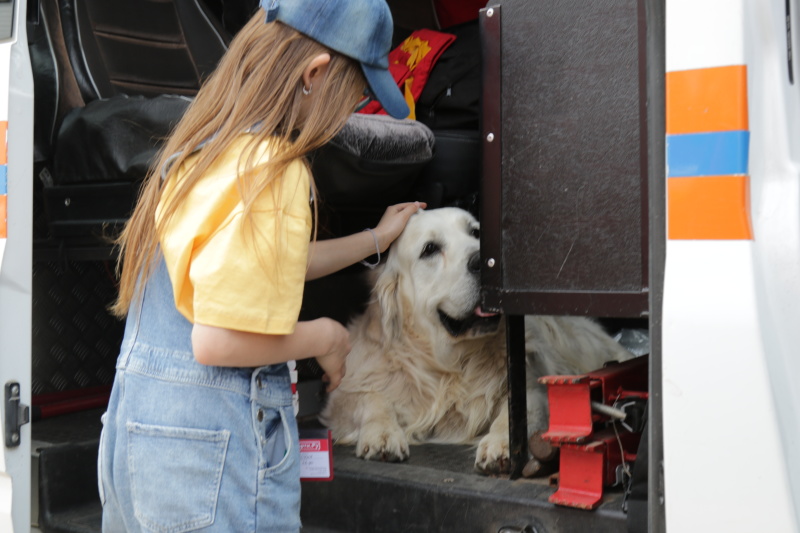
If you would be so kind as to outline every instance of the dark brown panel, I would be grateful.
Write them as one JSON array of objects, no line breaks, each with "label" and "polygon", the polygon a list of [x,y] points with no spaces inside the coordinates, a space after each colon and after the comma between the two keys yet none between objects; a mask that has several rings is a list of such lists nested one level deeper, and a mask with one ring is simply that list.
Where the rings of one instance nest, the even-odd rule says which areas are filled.
[{"label": "dark brown panel", "polygon": [[[508,304],[513,300],[513,312],[637,316],[647,311],[647,161],[645,89],[645,29],[639,0],[545,0],[541,1],[509,0],[502,2],[500,74],[487,72],[484,81],[500,99],[485,101],[484,118],[501,117],[502,131],[494,133],[503,146],[484,149],[488,172],[484,172],[484,260],[494,259],[493,273],[484,275],[488,302],[509,313]],[[490,47],[484,51],[487,64],[498,64]]]}]

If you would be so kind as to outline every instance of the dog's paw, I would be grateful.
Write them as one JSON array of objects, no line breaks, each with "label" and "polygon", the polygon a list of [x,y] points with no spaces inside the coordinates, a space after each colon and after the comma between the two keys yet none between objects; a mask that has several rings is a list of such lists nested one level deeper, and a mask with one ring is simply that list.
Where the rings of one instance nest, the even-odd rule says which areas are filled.
[{"label": "dog's paw", "polygon": [[479,472],[485,474],[501,474],[508,473],[510,468],[510,457],[508,437],[490,433],[483,437],[479,443],[476,455],[475,464],[475,469]]},{"label": "dog's paw", "polygon": [[410,454],[408,441],[403,431],[398,428],[367,427],[362,430],[356,446],[356,455],[361,458],[368,460],[391,462],[398,462],[406,460]]}]

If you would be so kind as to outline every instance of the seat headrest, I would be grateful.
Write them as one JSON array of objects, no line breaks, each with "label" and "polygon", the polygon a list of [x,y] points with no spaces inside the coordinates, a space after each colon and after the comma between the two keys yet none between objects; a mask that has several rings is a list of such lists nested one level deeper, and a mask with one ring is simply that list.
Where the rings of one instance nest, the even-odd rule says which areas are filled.
[{"label": "seat headrest", "polygon": [[383,115],[352,114],[343,128],[330,143],[340,149],[368,161],[411,163],[429,161],[433,156],[434,135],[428,127],[418,121],[407,119],[399,120]]}]

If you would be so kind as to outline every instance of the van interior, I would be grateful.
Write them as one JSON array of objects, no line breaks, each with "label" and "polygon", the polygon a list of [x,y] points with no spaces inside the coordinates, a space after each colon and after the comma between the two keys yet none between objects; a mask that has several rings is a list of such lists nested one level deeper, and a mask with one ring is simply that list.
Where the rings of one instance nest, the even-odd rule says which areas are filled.
[{"label": "van interior", "polygon": [[[237,32],[258,6],[255,0],[39,0],[30,3],[27,27],[35,90],[35,110],[32,376],[33,494],[32,524],[43,532],[99,532],[101,511],[96,482],[96,458],[102,411],[108,399],[124,325],[107,312],[116,290],[114,237],[129,215],[153,157]],[[551,222],[544,213],[574,211],[575,197],[549,190],[530,193],[527,208],[524,185],[518,189],[523,205],[489,206],[484,140],[489,107],[501,109],[502,118],[530,116],[530,142],[536,141],[537,128],[552,128],[562,134],[560,149],[548,144],[552,157],[538,160],[555,166],[574,157],[577,142],[596,142],[569,136],[576,114],[565,113],[571,80],[542,80],[547,91],[526,94],[522,89],[504,89],[500,101],[487,101],[487,82],[514,77],[511,47],[524,46],[535,30],[515,29],[510,15],[503,18],[502,65],[484,55],[492,34],[481,28],[479,13],[486,1],[389,0],[395,23],[395,46],[421,28],[456,36],[431,65],[408,127],[400,152],[382,149],[384,138],[356,115],[338,137],[310,157],[319,193],[318,238],[346,235],[375,225],[387,206],[402,201],[424,200],[430,208],[459,205],[479,217],[492,212],[541,227]],[[477,475],[473,470],[474,446],[416,445],[404,464],[357,460],[352,448],[335,446],[333,482],[304,482],[302,501],[304,532],[398,531],[621,532],[630,528],[631,482],[605,488],[601,505],[590,512],[549,502],[559,478],[550,475],[528,478]],[[646,170],[639,161],[640,143],[620,130],[617,145],[633,148],[608,164],[616,172],[634,158],[634,208],[611,221],[625,228],[622,241],[593,244],[599,256],[619,257],[624,268],[612,267],[629,293],[646,282],[647,265],[638,260],[646,253],[646,193],[637,188]],[[352,266],[330,277],[307,284],[301,319],[330,316],[344,323],[362,310],[370,294],[363,265]],[[324,396],[320,368],[312,361],[298,363],[301,426],[315,427]],[[648,315],[623,298],[595,313],[611,335],[648,332]],[[588,50],[599,34],[580,32],[580,23],[599,29],[604,25],[586,20],[571,27],[572,8],[561,2],[541,39],[572,29],[565,41]],[[635,39],[643,39],[637,13],[640,2],[622,2],[599,15],[620,25],[632,25]],[[557,42],[534,53],[545,75],[576,51]],[[597,309],[557,299],[560,303],[530,308],[532,312],[588,314]],[[616,120],[614,106],[584,117],[586,122]],[[642,50],[631,50],[633,65],[622,64],[639,81]],[[641,126],[640,87],[633,83],[634,123]],[[577,233],[569,224],[552,231],[568,240]],[[512,12],[526,2],[509,1],[496,3]],[[509,142],[502,150],[526,155],[526,149]],[[562,198],[542,207],[541,194]],[[647,463],[633,473],[646,479]],[[622,195],[630,183],[621,178],[618,187]],[[542,101],[553,94],[566,95],[559,101]]]}]

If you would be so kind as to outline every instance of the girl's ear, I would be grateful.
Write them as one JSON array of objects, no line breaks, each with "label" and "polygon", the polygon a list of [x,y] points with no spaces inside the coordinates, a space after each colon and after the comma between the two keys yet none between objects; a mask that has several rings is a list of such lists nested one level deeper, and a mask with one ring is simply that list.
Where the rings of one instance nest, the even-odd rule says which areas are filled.
[{"label": "girl's ear", "polygon": [[319,87],[324,79],[329,64],[331,60],[331,57],[329,53],[322,53],[312,58],[303,73],[303,84],[306,91],[313,91],[313,87],[315,86]]}]

